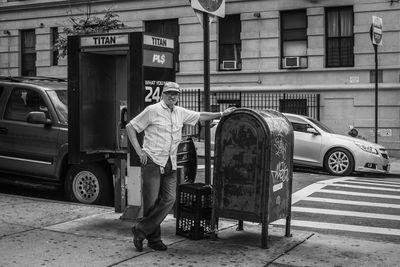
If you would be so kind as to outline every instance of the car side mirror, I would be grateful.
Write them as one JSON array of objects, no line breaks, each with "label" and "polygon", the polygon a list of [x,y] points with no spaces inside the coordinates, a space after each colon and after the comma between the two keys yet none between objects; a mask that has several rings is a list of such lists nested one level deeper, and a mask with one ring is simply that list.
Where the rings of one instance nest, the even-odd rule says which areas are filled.
[{"label": "car side mirror", "polygon": [[44,112],[40,111],[33,111],[29,113],[28,113],[27,117],[27,121],[28,123],[37,124],[43,124],[47,126],[51,125],[52,123],[52,121],[51,120],[46,118],[46,114]]},{"label": "car side mirror", "polygon": [[314,128],[310,127],[308,129],[307,127],[307,132],[313,134],[314,135],[318,135],[319,134]]}]

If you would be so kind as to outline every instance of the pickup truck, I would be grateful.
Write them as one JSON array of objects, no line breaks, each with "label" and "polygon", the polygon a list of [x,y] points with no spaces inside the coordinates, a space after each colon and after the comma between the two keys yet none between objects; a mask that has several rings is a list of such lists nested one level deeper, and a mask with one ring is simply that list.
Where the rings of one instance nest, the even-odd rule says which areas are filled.
[{"label": "pickup truck", "polygon": [[[68,116],[67,93],[67,82],[63,79],[43,77],[0,77],[0,181],[32,185],[43,184],[47,185],[62,186],[67,196],[71,201],[89,204],[110,204],[114,200],[113,161],[108,159],[77,164],[68,164]],[[178,165],[184,166],[184,180],[195,181],[197,157],[193,141],[189,138],[182,142],[178,151]]]}]

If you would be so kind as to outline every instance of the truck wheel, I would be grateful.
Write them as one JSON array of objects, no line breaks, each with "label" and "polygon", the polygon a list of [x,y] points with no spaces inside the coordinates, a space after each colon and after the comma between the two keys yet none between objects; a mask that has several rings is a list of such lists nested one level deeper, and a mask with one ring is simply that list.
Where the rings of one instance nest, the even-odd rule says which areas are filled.
[{"label": "truck wheel", "polygon": [[78,202],[88,204],[98,204],[103,205],[110,204],[112,198],[113,186],[110,172],[101,164],[96,163],[94,164],[82,164],[72,165],[67,172],[65,182],[65,191],[69,199],[74,202]]},{"label": "truck wheel", "polygon": [[351,154],[347,150],[339,148],[336,148],[329,152],[329,153],[325,158],[325,169],[331,174],[341,176],[346,176],[352,173],[354,168],[354,160]]}]

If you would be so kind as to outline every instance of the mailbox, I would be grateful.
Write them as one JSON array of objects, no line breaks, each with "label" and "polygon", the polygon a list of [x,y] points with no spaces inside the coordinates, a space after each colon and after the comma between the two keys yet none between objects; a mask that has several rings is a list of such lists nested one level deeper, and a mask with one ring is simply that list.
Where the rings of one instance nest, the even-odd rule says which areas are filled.
[{"label": "mailbox", "polygon": [[238,108],[228,116],[224,117],[219,123],[216,132],[215,142],[213,182],[215,200],[213,205],[212,224],[216,225],[219,217],[239,220],[239,228],[243,228],[243,221],[257,222],[262,223],[261,243],[262,248],[267,248],[268,223],[286,217],[286,236],[290,236],[290,226],[293,160],[293,132],[290,122],[279,112],[272,110],[255,111],[247,108]]}]

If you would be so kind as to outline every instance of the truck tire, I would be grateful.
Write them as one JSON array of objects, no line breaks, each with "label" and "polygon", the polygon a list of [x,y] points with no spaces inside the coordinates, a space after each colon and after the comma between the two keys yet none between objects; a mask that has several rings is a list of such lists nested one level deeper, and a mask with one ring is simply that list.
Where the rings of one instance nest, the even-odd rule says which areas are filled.
[{"label": "truck tire", "polygon": [[111,203],[113,198],[113,186],[111,173],[104,165],[97,163],[93,163],[91,164],[81,164],[71,165],[66,173],[65,184],[65,191],[68,198],[73,202],[77,202],[87,204],[107,205]]}]

